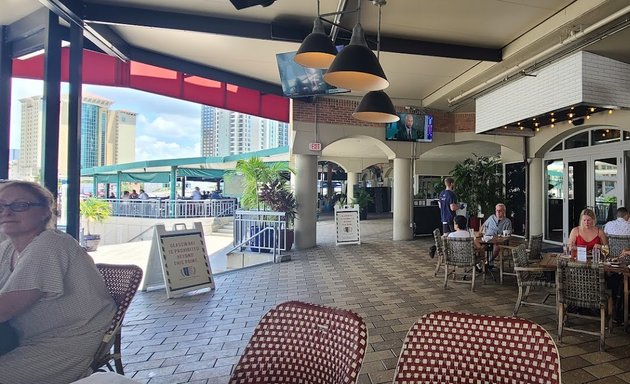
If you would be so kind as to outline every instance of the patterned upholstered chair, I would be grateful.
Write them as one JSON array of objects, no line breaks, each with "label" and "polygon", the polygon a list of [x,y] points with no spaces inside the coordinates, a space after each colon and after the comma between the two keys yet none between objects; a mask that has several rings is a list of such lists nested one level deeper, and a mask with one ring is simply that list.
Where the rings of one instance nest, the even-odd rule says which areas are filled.
[{"label": "patterned upholstered chair", "polygon": [[443,266],[444,258],[444,250],[442,237],[440,229],[436,228],[433,232],[434,242],[435,242],[436,252],[435,256],[437,261],[434,276],[436,276],[439,272],[440,267]]},{"label": "patterned upholstered chair", "polygon": [[622,252],[626,248],[630,248],[630,236],[624,235],[613,235],[608,235],[609,247],[609,257],[618,257]]},{"label": "patterned upholstered chair", "polygon": [[542,247],[543,233],[536,235],[531,235],[528,242],[527,251],[526,249],[529,260],[538,261],[542,259]]},{"label": "patterned upholstered chair", "polygon": [[123,376],[124,372],[121,357],[121,330],[124,316],[131,302],[137,291],[143,276],[143,272],[141,268],[135,265],[126,265],[98,264],[96,265],[103,277],[107,287],[118,308],[110,327],[104,337],[91,365],[91,370],[96,371],[106,366],[112,371],[114,371],[109,361],[114,360],[116,371]]},{"label": "patterned upholstered chair", "polygon": [[552,271],[556,269],[551,268],[547,269],[529,264],[530,260],[526,251],[524,244],[512,249],[512,257],[518,285],[518,295],[516,304],[513,313],[516,317],[521,306],[526,305],[542,306],[556,309],[556,304],[551,305],[545,303],[551,293],[547,294],[541,303],[527,301],[531,288],[539,287],[552,288],[555,290],[556,285],[554,281],[549,281],[544,274],[545,271]]},{"label": "patterned upholstered chair", "polygon": [[545,329],[539,325],[521,318],[483,315],[444,311],[426,314],[416,322],[407,333],[399,358],[393,384],[466,383],[536,383],[557,384],[561,383],[560,357],[553,339]]},{"label": "patterned upholstered chair", "polygon": [[344,310],[296,301],[291,301],[279,305],[265,314],[255,329],[253,334],[230,378],[229,384],[262,383],[299,383],[303,384],[316,383],[344,384],[356,382],[367,346],[367,328],[362,318],[353,312]]},{"label": "patterned upholstered chair", "polygon": [[[444,241],[444,264],[445,270],[443,287],[446,288],[447,286],[449,275],[453,276],[452,282],[465,283],[471,284],[471,291],[474,291],[476,270],[475,265],[479,262],[482,266],[482,272],[485,278],[485,263],[481,262],[482,259],[475,250],[472,237],[464,238],[451,238],[447,237],[443,239]],[[457,268],[464,268],[464,275],[461,279],[457,279]],[[463,279],[468,272],[472,275],[470,280]]]},{"label": "patterned upholstered chair", "polygon": [[[590,263],[576,262],[560,259],[558,263],[557,275],[558,313],[558,339],[561,343],[564,330],[600,336],[600,352],[605,346],[605,334],[606,322],[608,319],[608,328],[612,331],[612,311],[613,307],[612,296],[606,289],[605,273],[602,265],[594,265]],[[587,329],[570,327],[566,325],[569,317],[591,318],[600,320],[600,332],[594,332]],[[572,306],[599,311],[599,317],[567,312],[567,306]]]}]

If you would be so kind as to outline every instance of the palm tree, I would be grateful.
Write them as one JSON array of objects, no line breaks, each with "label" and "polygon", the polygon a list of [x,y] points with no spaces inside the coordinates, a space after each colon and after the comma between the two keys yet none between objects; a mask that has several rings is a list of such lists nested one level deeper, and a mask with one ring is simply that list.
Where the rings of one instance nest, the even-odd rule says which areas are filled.
[{"label": "palm tree", "polygon": [[265,185],[281,178],[283,173],[288,172],[295,173],[286,163],[282,162],[266,163],[259,157],[253,157],[246,160],[239,160],[235,166],[235,170],[228,173],[228,175],[239,175],[243,177],[243,192],[241,200],[241,206],[246,209],[260,209],[260,205],[259,192],[262,185]]}]

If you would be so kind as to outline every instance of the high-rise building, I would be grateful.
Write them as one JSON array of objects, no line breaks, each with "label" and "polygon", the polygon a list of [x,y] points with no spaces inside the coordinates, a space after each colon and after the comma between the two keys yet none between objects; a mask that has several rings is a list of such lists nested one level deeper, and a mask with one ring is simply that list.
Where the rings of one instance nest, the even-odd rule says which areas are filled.
[{"label": "high-rise building", "polygon": [[201,156],[223,156],[243,153],[288,145],[288,124],[280,122],[209,106],[202,106],[201,113]]},{"label": "high-rise building", "polygon": [[109,110],[108,122],[106,132],[104,158],[102,164],[104,165],[121,164],[135,161],[136,131],[136,119],[137,113],[123,110]]},{"label": "high-rise building", "polygon": [[42,142],[42,106],[43,100],[41,96],[34,96],[26,98],[20,99],[21,107],[21,125],[20,148],[20,157],[18,163],[18,178],[33,178],[39,175],[39,171],[41,166]]},{"label": "high-rise building", "polygon": [[[84,94],[81,112],[81,168],[86,168],[135,161],[135,132],[136,114],[132,112],[110,110],[113,101],[94,95]],[[18,177],[33,179],[39,176],[41,165],[42,121],[42,96],[35,96],[22,99],[20,154],[18,165]],[[59,174],[62,178],[67,176],[68,110],[68,96],[63,94],[61,105],[59,139]]]}]

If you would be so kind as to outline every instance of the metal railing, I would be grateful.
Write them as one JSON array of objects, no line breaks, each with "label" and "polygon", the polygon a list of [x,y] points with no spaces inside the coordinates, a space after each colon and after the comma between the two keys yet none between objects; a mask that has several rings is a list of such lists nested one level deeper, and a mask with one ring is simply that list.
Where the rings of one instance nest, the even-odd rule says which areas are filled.
[{"label": "metal railing", "polygon": [[125,217],[160,218],[184,218],[207,217],[219,217],[232,216],[237,208],[237,199],[228,199],[194,200],[185,200],[151,199],[147,200],[133,199],[107,199],[112,209],[112,216]]},{"label": "metal railing", "polygon": [[236,210],[234,217],[234,235],[233,239],[234,250],[248,248],[253,252],[261,252],[272,253],[274,257],[282,251],[286,251],[287,239],[287,232],[285,216],[285,212],[256,211]]}]

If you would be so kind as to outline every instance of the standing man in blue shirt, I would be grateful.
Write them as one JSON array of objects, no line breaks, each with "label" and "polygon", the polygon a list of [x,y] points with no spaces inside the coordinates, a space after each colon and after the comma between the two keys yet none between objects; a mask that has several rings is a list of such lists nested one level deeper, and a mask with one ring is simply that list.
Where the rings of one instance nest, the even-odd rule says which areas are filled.
[{"label": "standing man in blue shirt", "polygon": [[458,208],[456,195],[453,191],[454,183],[454,179],[451,177],[446,177],[444,181],[445,189],[439,195],[439,205],[441,214],[442,228],[442,234],[453,232],[454,230],[453,220],[456,214]]}]

